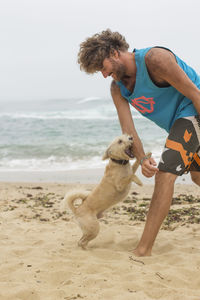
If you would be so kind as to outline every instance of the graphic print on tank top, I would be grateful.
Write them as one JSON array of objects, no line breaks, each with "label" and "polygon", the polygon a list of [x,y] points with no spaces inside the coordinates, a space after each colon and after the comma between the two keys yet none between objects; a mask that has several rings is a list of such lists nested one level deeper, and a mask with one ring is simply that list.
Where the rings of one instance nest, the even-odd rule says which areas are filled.
[{"label": "graphic print on tank top", "polygon": [[154,110],[154,106],[155,102],[153,97],[150,97],[148,98],[144,96],[142,96],[137,98],[131,99],[130,104],[141,113],[143,114],[146,113],[152,113]]}]

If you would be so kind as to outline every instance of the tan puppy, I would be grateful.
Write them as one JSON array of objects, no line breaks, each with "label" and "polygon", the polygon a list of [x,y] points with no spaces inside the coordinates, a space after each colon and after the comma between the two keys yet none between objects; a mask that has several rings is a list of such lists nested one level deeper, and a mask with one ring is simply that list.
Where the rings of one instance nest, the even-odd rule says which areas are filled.
[{"label": "tan puppy", "polygon": [[[66,194],[62,204],[66,207],[67,202],[74,215],[83,233],[83,235],[77,244],[83,248],[85,248],[89,241],[95,238],[99,232],[99,225],[98,218],[102,217],[102,212],[119,202],[125,199],[129,192],[132,180],[139,185],[143,185],[142,184],[138,177],[134,174],[139,166],[139,162],[137,160],[131,168],[129,160],[134,158],[134,155],[132,151],[133,145],[133,138],[125,134],[116,138],[110,145],[103,156],[103,160],[108,159],[110,160],[106,167],[104,175],[101,181],[92,192],[76,191]],[[82,199],[82,203],[77,207],[74,206],[74,201],[78,199]]]}]

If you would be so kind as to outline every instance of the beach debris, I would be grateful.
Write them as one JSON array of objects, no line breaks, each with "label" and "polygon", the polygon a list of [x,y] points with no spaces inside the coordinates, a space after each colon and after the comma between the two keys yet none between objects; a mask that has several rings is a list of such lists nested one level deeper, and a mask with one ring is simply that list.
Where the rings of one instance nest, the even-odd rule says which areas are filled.
[{"label": "beach debris", "polygon": [[194,197],[193,195],[179,194],[178,196],[174,197],[173,197],[172,201],[172,205],[177,204],[192,203],[190,204],[195,203],[200,203],[200,197]]},{"label": "beach debris", "polygon": [[47,222],[50,221],[49,218],[40,218],[39,220],[43,222]]},{"label": "beach debris", "polygon": [[142,261],[137,259],[135,259],[131,256],[129,256],[129,258],[132,262],[133,261],[143,264],[144,265],[146,264]]},{"label": "beach debris", "polygon": [[31,194],[27,194],[27,197],[33,197],[33,195]]},{"label": "beach debris", "polygon": [[137,202],[137,198],[131,198],[133,199],[128,199],[124,200],[124,203],[136,203]]},{"label": "beach debris", "polygon": [[[164,221],[161,228],[163,230],[173,231],[180,226],[188,226],[188,224],[200,224],[200,197],[186,194],[180,194],[174,198],[172,203],[177,204],[171,207],[168,215]],[[124,202],[117,206],[112,208],[112,212],[115,216],[116,214],[120,217],[122,215],[128,215],[130,221],[145,222],[148,211],[150,204],[150,198],[145,197],[139,198],[135,201],[135,197],[131,198],[129,194],[129,198],[124,201]],[[112,215],[109,216],[112,217]]]},{"label": "beach debris", "polygon": [[136,293],[138,291],[134,290],[134,291],[130,289],[127,290],[131,293]]},{"label": "beach debris", "polygon": [[75,295],[77,296],[68,296],[63,298],[66,300],[75,300],[79,298],[83,298],[85,297],[79,294]]},{"label": "beach debris", "polygon": [[130,194],[134,195],[138,195],[140,193],[137,192],[133,192]]},{"label": "beach debris", "polygon": [[143,202],[139,204],[139,207],[146,207],[150,205],[147,203]]},{"label": "beach debris", "polygon": [[[60,203],[63,198],[62,193],[58,193],[50,192],[39,186],[32,186],[31,189],[36,191],[24,193],[26,189],[23,186],[19,191],[18,197],[14,199],[12,198],[7,202],[1,205],[0,208],[2,212],[10,211],[10,212],[18,210],[20,211],[19,217],[28,223],[32,220],[37,220],[41,222],[54,222],[61,219],[64,222],[70,222],[72,219],[71,213],[67,210],[63,212],[60,211]],[[161,229],[164,230],[172,231],[181,226],[188,226],[191,224],[200,224],[200,196],[194,196],[190,194],[186,194],[180,193],[173,198],[172,205],[169,212],[162,225]],[[150,198],[146,197],[140,197],[138,193],[132,192],[125,201],[115,206],[108,211],[106,218],[101,219],[101,222],[107,225],[110,223],[110,219],[114,219],[119,224],[123,224],[126,219],[130,225],[140,224],[140,222],[145,222],[150,203]],[[20,210],[23,206],[23,211]],[[123,219],[121,220],[122,215]]]},{"label": "beach debris", "polygon": [[163,224],[162,229],[172,230],[171,224],[173,223],[186,224],[200,224],[200,208],[198,207],[182,207],[184,208],[176,209],[171,209]]},{"label": "beach debris", "polygon": [[145,221],[147,212],[147,209],[145,208],[132,207],[128,207],[127,209],[127,213],[128,212],[130,216],[130,220],[132,220],[143,221],[141,222]]},{"label": "beach debris", "polygon": [[22,198],[17,200],[16,199],[16,203],[27,203],[28,201],[28,199],[26,198]]},{"label": "beach debris", "polygon": [[17,208],[19,207],[15,205],[9,205],[9,207],[7,207],[4,209],[2,210],[5,211],[12,211],[16,209]]},{"label": "beach debris", "polygon": [[159,277],[159,278],[163,280],[165,278],[158,272],[156,272],[155,275]]},{"label": "beach debris", "polygon": [[25,189],[26,188],[22,188],[18,194],[16,198],[11,199],[7,202],[0,205],[0,210],[4,212],[10,211],[14,211],[18,210],[19,212],[18,217],[22,219],[26,222],[30,222],[32,220],[37,220],[41,222],[48,222],[55,221],[59,219],[65,222],[69,222],[71,220],[69,211],[60,212],[60,202],[62,198],[63,200],[63,195],[54,193],[55,192],[49,192],[41,191],[41,189],[36,189],[36,191],[31,193],[24,193]]}]

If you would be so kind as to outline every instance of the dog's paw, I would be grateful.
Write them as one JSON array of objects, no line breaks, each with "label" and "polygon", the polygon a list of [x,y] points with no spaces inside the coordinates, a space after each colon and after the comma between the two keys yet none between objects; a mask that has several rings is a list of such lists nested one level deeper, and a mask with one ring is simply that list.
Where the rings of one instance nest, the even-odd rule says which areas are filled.
[{"label": "dog's paw", "polygon": [[133,177],[132,181],[136,183],[137,185],[142,186],[143,186],[143,184],[139,178],[135,175],[133,175]]},{"label": "dog's paw", "polygon": [[78,245],[81,249],[82,247],[82,250],[87,250],[87,246],[80,241],[79,240]]}]

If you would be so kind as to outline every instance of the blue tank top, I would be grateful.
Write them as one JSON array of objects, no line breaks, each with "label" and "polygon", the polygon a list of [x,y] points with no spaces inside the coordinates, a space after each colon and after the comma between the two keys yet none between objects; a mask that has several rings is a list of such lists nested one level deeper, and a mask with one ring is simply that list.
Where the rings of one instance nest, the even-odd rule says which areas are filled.
[{"label": "blue tank top", "polygon": [[[172,86],[166,87],[159,87],[155,85],[149,76],[146,66],[145,61],[145,54],[152,48],[147,48],[139,50],[135,49],[135,58],[137,70],[136,75],[136,81],[134,89],[132,93],[120,82],[116,82],[119,85],[122,96],[136,109],[144,116],[156,123],[159,126],[169,132],[169,131],[176,119],[189,116],[198,115],[198,114],[191,100],[187,98],[173,87]],[[177,56],[175,55],[178,64],[184,71],[197,87],[200,88],[200,78],[195,71]]]}]

